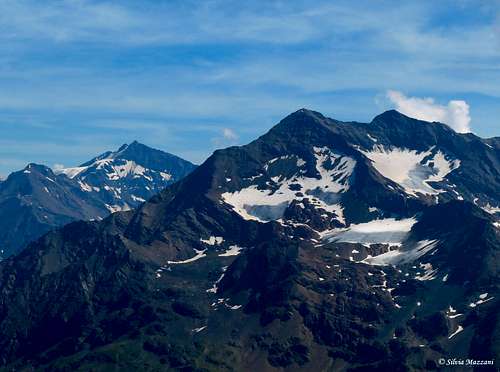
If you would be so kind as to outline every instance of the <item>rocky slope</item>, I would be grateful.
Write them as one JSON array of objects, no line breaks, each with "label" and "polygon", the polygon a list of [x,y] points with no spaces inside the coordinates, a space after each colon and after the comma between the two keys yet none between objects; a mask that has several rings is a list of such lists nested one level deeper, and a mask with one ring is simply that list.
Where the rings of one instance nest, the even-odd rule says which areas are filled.
[{"label": "rocky slope", "polygon": [[180,179],[194,169],[194,165],[173,155],[134,142],[129,145],[123,145],[117,152],[108,152],[97,157],[79,167],[54,171],[43,165],[31,164],[21,171],[12,173],[6,180],[0,183],[0,259],[19,252],[25,245],[52,229],[76,220],[102,219],[110,213],[135,207],[160,191],[168,185]]},{"label": "rocky slope", "polygon": [[0,360],[6,370],[108,370],[116,367],[126,370],[309,370],[342,371],[433,370],[440,358],[499,359],[498,322],[500,226],[495,209],[500,205],[495,187],[499,182],[499,154],[488,142],[472,135],[458,135],[442,124],[415,121],[396,112],[386,112],[369,124],[337,122],[307,110],[298,110],[251,144],[216,151],[208,160],[181,181],[170,186],[133,211],[115,213],[99,222],[75,222],[44,236],[21,253],[0,263]]}]

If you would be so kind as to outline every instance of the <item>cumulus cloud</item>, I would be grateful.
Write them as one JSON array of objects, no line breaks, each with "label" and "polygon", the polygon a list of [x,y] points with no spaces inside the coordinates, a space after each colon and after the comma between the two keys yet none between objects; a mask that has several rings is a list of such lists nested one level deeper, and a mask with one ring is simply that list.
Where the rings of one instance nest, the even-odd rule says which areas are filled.
[{"label": "cumulus cloud", "polygon": [[237,134],[231,129],[229,128],[223,128],[222,133],[224,139],[231,141],[237,140],[238,138]]},{"label": "cumulus cloud", "polygon": [[232,129],[228,128],[222,128],[219,133],[221,133],[217,136],[212,138],[211,141],[214,147],[219,148],[223,148],[229,146],[234,145],[238,143],[239,137],[236,132]]},{"label": "cumulus cloud", "polygon": [[471,132],[470,125],[471,118],[469,111],[469,106],[464,100],[450,100],[446,106],[436,103],[434,99],[429,97],[422,98],[416,97],[408,97],[399,91],[389,90],[386,95],[394,105],[397,110],[406,115],[418,119],[432,122],[433,121],[441,122],[446,124],[459,133],[464,133]]}]

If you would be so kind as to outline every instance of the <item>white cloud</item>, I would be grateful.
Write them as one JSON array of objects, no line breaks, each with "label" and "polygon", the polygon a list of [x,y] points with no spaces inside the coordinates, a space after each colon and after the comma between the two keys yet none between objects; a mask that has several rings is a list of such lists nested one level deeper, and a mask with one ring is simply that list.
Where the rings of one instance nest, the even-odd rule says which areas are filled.
[{"label": "white cloud", "polygon": [[408,97],[399,91],[389,90],[386,95],[394,105],[397,110],[406,115],[415,118],[431,122],[436,121],[446,124],[459,133],[464,133],[471,132],[470,125],[471,118],[469,111],[469,105],[464,100],[450,100],[446,106],[436,103],[434,99],[429,97],[422,98],[416,97]]},{"label": "white cloud", "polygon": [[220,131],[220,135],[216,136],[211,139],[212,145],[217,148],[223,148],[229,146],[235,145],[238,143],[239,137],[234,130],[233,130],[229,128],[222,128]]},{"label": "white cloud", "polygon": [[232,129],[228,128],[223,128],[222,132],[224,139],[232,141],[238,139],[238,136]]}]

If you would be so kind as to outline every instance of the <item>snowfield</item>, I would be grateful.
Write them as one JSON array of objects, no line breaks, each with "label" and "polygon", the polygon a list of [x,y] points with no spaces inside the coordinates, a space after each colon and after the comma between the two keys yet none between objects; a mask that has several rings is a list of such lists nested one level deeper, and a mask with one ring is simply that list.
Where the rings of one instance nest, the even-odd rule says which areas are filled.
[{"label": "snowfield", "polygon": [[[393,247],[397,245],[397,248],[376,256],[369,256],[360,262],[367,264],[380,266],[389,265],[394,265],[408,263],[416,260],[432,250],[437,246],[439,240],[423,240],[416,242],[410,242],[406,240],[412,227],[417,221],[415,218],[410,218],[398,220],[391,218],[374,220],[365,223],[357,224],[352,224],[347,228],[335,229],[322,233],[322,240],[327,242],[348,243],[357,243],[368,247],[373,244],[386,244]],[[437,273],[430,264],[425,264],[421,266],[426,272],[422,275],[415,278],[418,280],[430,280],[434,279]]]},{"label": "snowfield", "polygon": [[434,151],[434,146],[426,151],[420,152],[404,148],[394,148],[388,149],[380,145],[375,145],[371,151],[359,150],[372,161],[373,165],[380,174],[400,185],[408,195],[417,196],[418,193],[428,195],[436,195],[444,191],[433,188],[429,182],[439,182],[444,181],[447,175],[460,166],[460,159],[450,160],[440,151]]},{"label": "snowfield", "polygon": [[[339,222],[344,223],[342,206],[337,202],[339,194],[349,190],[349,180],[356,163],[354,159],[334,153],[326,147],[314,147],[313,149],[316,160],[315,166],[320,178],[304,177],[301,168],[305,165],[305,161],[297,157],[296,163],[299,173],[287,179],[273,176],[272,181],[276,183],[278,187],[275,191],[271,189],[258,189],[257,183],[233,192],[226,192],[221,195],[224,202],[232,206],[234,210],[244,219],[265,222],[282,218],[284,211],[293,200],[301,201],[306,198],[316,207],[336,214]],[[289,156],[272,159],[265,164],[264,170],[268,169],[269,165],[289,158]],[[297,192],[290,189],[291,184],[305,196],[296,196]]]},{"label": "snowfield", "polygon": [[356,224],[352,224],[346,229],[336,229],[324,233],[322,238],[330,242],[336,242],[359,243],[365,245],[378,244],[401,245],[403,241],[412,227],[418,221],[414,218],[397,220],[393,218],[373,220],[366,223]]}]

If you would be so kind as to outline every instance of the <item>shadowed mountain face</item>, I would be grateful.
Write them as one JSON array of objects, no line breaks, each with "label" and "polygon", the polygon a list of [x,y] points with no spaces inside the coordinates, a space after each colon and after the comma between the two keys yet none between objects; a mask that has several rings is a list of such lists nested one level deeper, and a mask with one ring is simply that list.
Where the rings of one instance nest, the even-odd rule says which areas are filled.
[{"label": "shadowed mountain face", "polygon": [[134,142],[129,145],[123,145],[118,151],[105,153],[79,167],[60,170],[55,172],[43,165],[30,164],[23,170],[13,173],[4,181],[0,183],[0,257],[7,257],[18,252],[27,244],[52,229],[76,220],[100,220],[112,212],[129,209],[135,207],[193,170],[194,165],[173,155]]},{"label": "shadowed mountain face", "polygon": [[[436,370],[438,358],[466,357],[478,359],[498,358],[498,302],[500,234],[498,214],[500,177],[499,153],[492,141],[455,133],[443,124],[417,121],[390,110],[367,124],[338,122],[307,110],[299,110],[286,118],[264,135],[246,146],[218,150],[193,172],[133,210],[115,213],[99,222],[75,222],[42,237],[17,256],[0,263],[0,361],[7,370],[28,366],[36,370],[104,370],[117,367],[127,370],[316,370],[347,371]],[[81,168],[106,164],[98,158]],[[87,169],[74,173],[73,179],[85,173]]]}]

